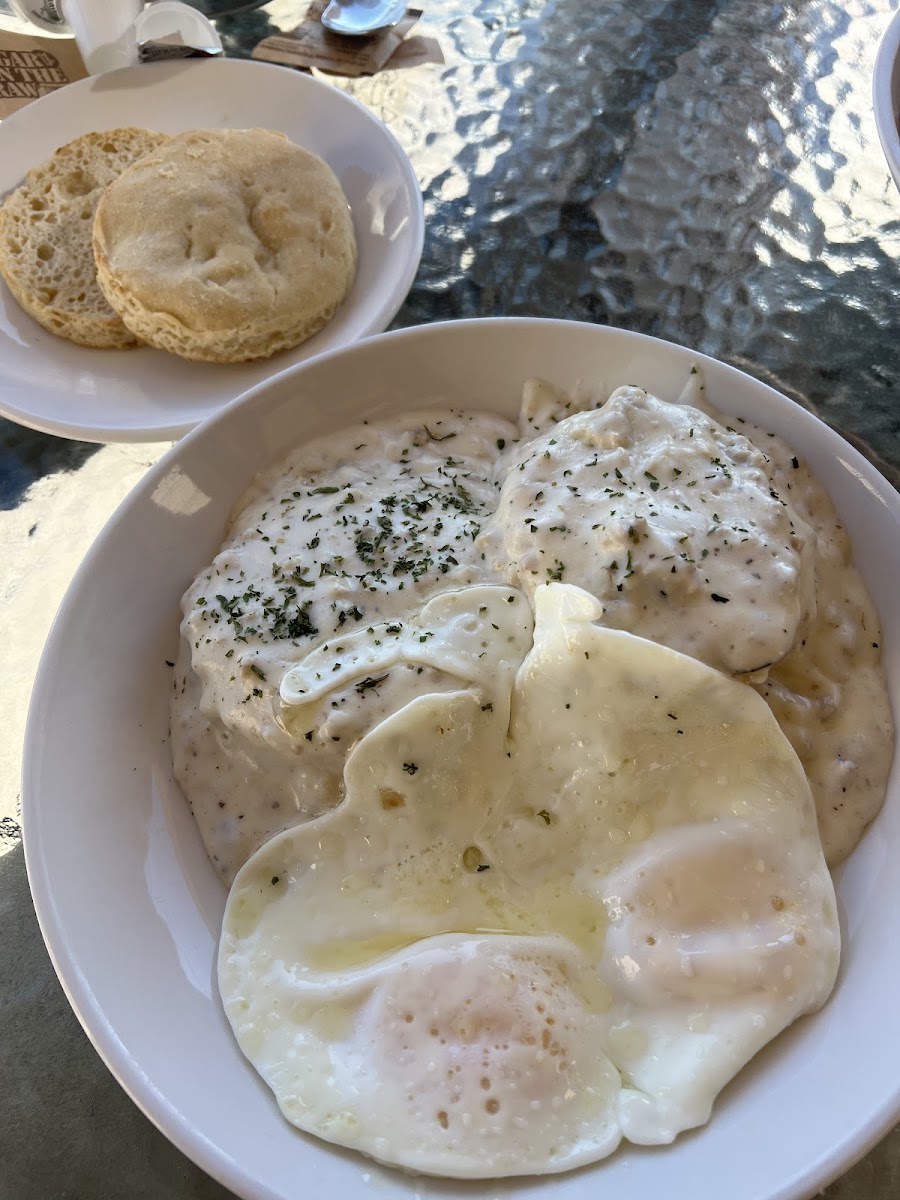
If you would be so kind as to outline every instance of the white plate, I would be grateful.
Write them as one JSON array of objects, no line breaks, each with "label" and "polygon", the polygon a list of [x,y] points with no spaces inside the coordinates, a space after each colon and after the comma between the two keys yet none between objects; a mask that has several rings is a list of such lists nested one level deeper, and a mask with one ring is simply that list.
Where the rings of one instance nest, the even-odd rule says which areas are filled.
[{"label": "white plate", "polygon": [[878,48],[873,69],[872,85],[873,91],[873,105],[876,125],[883,151],[896,185],[900,189],[900,11],[897,11],[884,29]]},{"label": "white plate", "polygon": [[0,197],[20,184],[29,169],[48,158],[57,147],[86,132],[132,125],[173,133],[200,127],[262,127],[280,131],[327,161],[338,176],[351,206],[359,249],[359,269],[350,294],[332,321],[318,334],[298,347],[257,363],[228,365],[192,363],[153,349],[94,350],[76,346],[45,331],[20,309],[4,284],[0,283],[0,414],[27,426],[67,437],[100,442],[164,440],[179,437],[248,388],[295,363],[385,329],[402,304],[417,270],[425,235],[422,194],[407,156],[387,128],[358,102],[334,86],[283,67],[248,61],[220,59],[148,64],[85,79],[30,104],[0,124]]},{"label": "white plate", "polygon": [[769,388],[736,370],[649,337],[590,325],[538,320],[452,322],[395,332],[313,360],[264,384],[183,440],[155,466],[109,522],[78,572],[57,617],[40,666],[28,722],[23,788],[26,859],[39,921],[66,993],[99,1053],[138,1106],[192,1159],[246,1200],[294,1200],[299,1192],[351,1200],[514,1195],[545,1200],[586,1200],[598,1193],[633,1200],[659,1195],[708,1200],[796,1200],[810,1196],[871,1146],[900,1114],[900,1039],[896,1035],[900,929],[900,779],[894,770],[887,805],[837,879],[845,933],[843,965],[835,993],[822,1013],[800,1022],[758,1057],[719,1098],[710,1125],[662,1149],[628,1148],[598,1166],[547,1180],[473,1186],[406,1177],[302,1135],[283,1120],[269,1091],[237,1051],[214,988],[214,955],[225,897],[170,771],[167,710],[183,589],[219,546],[228,509],[256,473],[301,440],[349,423],[387,401],[399,407],[436,401],[515,414],[524,377],[540,375],[568,387],[579,377],[640,384],[674,401],[693,362],[703,363],[711,399],[726,412],[743,414],[787,438],[826,483],[853,537],[855,554],[885,622],[884,645],[894,710],[900,707],[900,498],[870,464],[817,419]]}]

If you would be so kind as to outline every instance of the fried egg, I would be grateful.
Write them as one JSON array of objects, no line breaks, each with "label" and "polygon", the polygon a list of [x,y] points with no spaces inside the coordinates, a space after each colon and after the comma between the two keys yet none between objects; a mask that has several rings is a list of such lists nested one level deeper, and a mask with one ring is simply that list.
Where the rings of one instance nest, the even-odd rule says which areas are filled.
[{"label": "fried egg", "polygon": [[[823,859],[809,787],[797,757],[755,691],[676,651],[598,624],[602,605],[582,589],[554,582],[536,589],[533,641],[518,621],[487,643],[478,686],[419,696],[363,736],[345,762],[345,797],[337,809],[268,841],[240,870],[228,898],[219,957],[220,994],[240,1047],[271,1088],[286,1118],[305,1131],[409,1170],[468,1179],[556,1172],[603,1158],[622,1140],[658,1145],[707,1120],[717,1094],[749,1058],[799,1016],[824,1004],[836,979],[840,942],[833,887]],[[458,610],[468,604],[473,633],[515,607],[509,588],[478,587],[455,593]],[[312,677],[290,679],[281,701],[305,701]]]}]

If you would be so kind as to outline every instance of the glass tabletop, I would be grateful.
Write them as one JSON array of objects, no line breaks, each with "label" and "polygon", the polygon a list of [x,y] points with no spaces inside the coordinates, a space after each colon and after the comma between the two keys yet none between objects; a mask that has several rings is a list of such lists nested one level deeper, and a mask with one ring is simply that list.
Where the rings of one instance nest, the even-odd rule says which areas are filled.
[{"label": "glass tabletop", "polygon": [[[450,318],[523,314],[570,318],[634,329],[687,345],[738,366],[813,410],[868,455],[895,485],[900,477],[900,339],[895,332],[900,280],[900,199],[878,145],[870,99],[872,62],[894,0],[816,0],[794,5],[762,0],[501,0],[431,0],[416,31],[438,38],[446,62],[332,84],[355,95],[388,125],[409,155],[424,193],[427,228],[423,262],[394,327]],[[101,446],[62,440],[0,421],[0,637],[5,648],[0,711],[0,1159],[0,1194],[18,1200],[68,1196],[222,1200],[228,1194],[180,1155],[131,1104],[87,1042],[56,981],[30,906],[19,826],[19,766],[28,696],[44,640],[66,585],[104,520],[166,446]],[[295,27],[306,9],[303,0],[277,0],[265,5],[207,1],[229,55],[247,56],[262,38]],[[824,1194],[831,1200],[894,1200],[900,1193],[900,1134],[896,1130]]]}]

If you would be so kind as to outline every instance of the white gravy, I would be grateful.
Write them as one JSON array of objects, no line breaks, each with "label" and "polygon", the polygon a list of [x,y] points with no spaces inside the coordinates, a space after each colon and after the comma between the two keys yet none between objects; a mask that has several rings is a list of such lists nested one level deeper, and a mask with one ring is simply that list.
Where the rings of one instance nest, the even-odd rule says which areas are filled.
[{"label": "white gravy", "polygon": [[[186,592],[172,715],[174,765],[214,864],[227,883],[254,850],[279,830],[328,810],[341,800],[343,758],[363,733],[417,695],[460,687],[460,659],[452,644],[453,612],[433,597],[475,584],[500,582],[531,597],[537,585],[555,579],[585,587],[604,603],[604,622],[671,646],[750,683],[765,698],[804,765],[814,794],[825,853],[831,866],[847,856],[881,805],[893,752],[893,726],[880,660],[880,621],[850,560],[848,541],[825,493],[786,445],[736,418],[728,426],[705,405],[700,375],[694,375],[680,405],[665,404],[637,388],[619,388],[603,405],[587,392],[568,397],[537,381],[526,386],[519,429],[493,414],[421,410],[361,425],[304,446],[259,479],[239,504],[222,551]],[[281,704],[282,685],[309,691],[310,702]],[[466,684],[478,686],[477,662]]]}]

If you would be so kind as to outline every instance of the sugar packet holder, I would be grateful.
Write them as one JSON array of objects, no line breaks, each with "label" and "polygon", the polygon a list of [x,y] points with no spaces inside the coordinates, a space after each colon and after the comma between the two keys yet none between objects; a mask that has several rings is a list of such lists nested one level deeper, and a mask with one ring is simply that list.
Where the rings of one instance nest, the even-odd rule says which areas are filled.
[{"label": "sugar packet holder", "polygon": [[143,0],[44,0],[39,7],[36,0],[9,0],[15,15],[46,33],[70,33],[74,38],[88,73],[95,74],[144,62],[195,57],[215,57],[223,54],[222,43],[214,26],[201,12],[180,0],[160,0],[144,8]]}]

